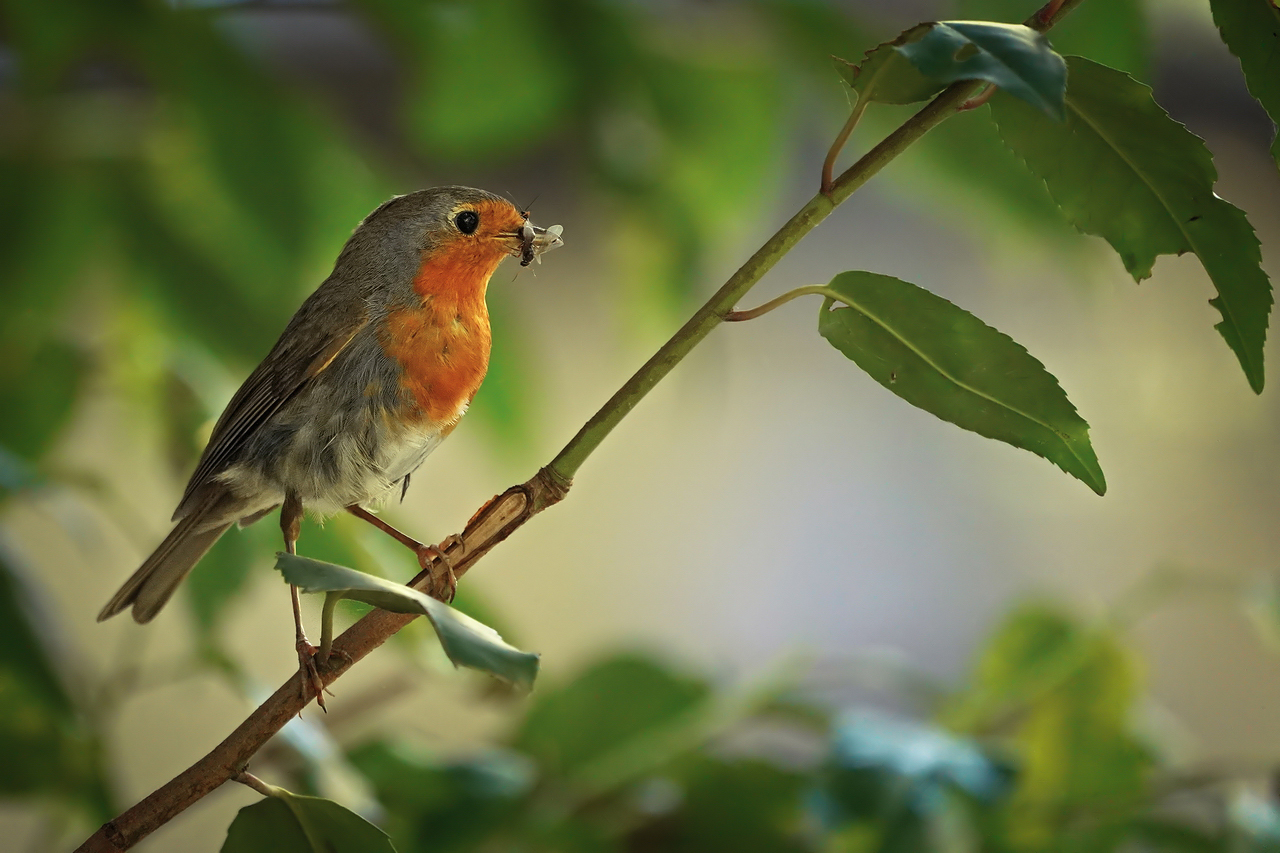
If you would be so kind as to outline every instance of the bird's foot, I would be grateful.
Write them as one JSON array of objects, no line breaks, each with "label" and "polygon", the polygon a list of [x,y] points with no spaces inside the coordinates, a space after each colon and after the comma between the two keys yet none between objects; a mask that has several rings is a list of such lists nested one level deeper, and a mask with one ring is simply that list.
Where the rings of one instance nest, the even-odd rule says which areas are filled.
[{"label": "bird's foot", "polygon": [[[455,534],[447,538],[438,545],[424,544],[415,549],[420,567],[425,571],[431,571],[432,581],[428,594],[447,603],[453,601],[456,595],[458,583],[451,561],[446,552],[451,547],[463,544],[461,538]],[[436,561],[444,567],[443,576],[437,576],[433,569]]]},{"label": "bird's foot", "polygon": [[327,713],[324,697],[326,689],[320,675],[317,663],[317,648],[308,641],[305,635],[299,635],[296,642],[296,649],[298,657],[302,696],[304,704],[313,694],[319,707]]}]

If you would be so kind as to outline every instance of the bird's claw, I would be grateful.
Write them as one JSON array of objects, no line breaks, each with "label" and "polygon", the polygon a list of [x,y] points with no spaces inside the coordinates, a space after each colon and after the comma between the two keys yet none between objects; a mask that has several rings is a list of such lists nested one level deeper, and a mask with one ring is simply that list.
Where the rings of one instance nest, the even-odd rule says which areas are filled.
[{"label": "bird's claw", "polygon": [[296,650],[298,654],[302,696],[305,703],[313,694],[320,708],[327,712],[324,697],[326,690],[317,665],[317,648],[309,642],[305,636],[299,636],[296,642]]},{"label": "bird's claw", "polygon": [[445,573],[443,577],[438,579],[433,571],[430,595],[447,603],[452,602],[456,596],[458,583],[451,561],[446,552],[447,549],[463,541],[455,533],[437,545],[424,544],[416,551],[420,567],[425,571],[431,571],[434,563],[438,561],[443,566]]}]

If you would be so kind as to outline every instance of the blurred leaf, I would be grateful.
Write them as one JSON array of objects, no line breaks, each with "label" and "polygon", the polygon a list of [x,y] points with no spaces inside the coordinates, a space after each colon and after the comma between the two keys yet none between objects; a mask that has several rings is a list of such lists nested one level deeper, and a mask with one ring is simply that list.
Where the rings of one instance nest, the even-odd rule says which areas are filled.
[{"label": "blurred leaf", "polygon": [[497,632],[447,605],[417,590],[345,567],[278,552],[276,566],[287,582],[307,592],[340,592],[343,597],[355,599],[392,612],[421,614],[427,616],[434,628],[446,653],[454,664],[480,670],[525,687],[531,687],[539,668],[539,655],[522,652],[505,643]]},{"label": "blurred leaf", "polygon": [[[1209,0],[1214,20],[1226,45],[1239,60],[1250,92],[1262,105],[1275,124],[1280,124],[1280,47],[1280,8],[1271,0]],[[1273,157],[1280,167],[1280,134],[1273,141],[1271,149]]]},{"label": "blurred leaf", "polygon": [[926,77],[948,84],[963,80],[984,80],[1052,117],[1061,120],[1064,116],[1063,98],[1066,86],[1066,66],[1062,57],[1052,50],[1044,36],[1026,26],[968,21],[949,21],[932,24],[926,33],[897,47]]},{"label": "blurred leaf", "polygon": [[1137,281],[1149,276],[1157,255],[1195,251],[1220,293],[1210,303],[1222,313],[1223,320],[1216,327],[1238,357],[1253,390],[1260,393],[1264,384],[1263,347],[1272,299],[1270,283],[1260,266],[1260,248],[1245,214],[1212,193],[1217,174],[1204,143],[1167,115],[1152,99],[1150,88],[1117,71],[1077,57],[1071,57],[1067,124],[1048,123],[1040,113],[998,93],[990,104],[1005,141],[1047,185],[1062,210],[1079,230],[1107,238]]},{"label": "blurred leaf", "polygon": [[538,416],[544,389],[540,388],[539,371],[530,352],[529,342],[523,331],[524,326],[512,317],[512,309],[501,299],[490,300],[491,329],[494,343],[485,380],[468,414],[473,418],[481,420],[494,439],[493,447],[512,461],[521,461],[528,458],[534,446],[532,433],[534,418]]},{"label": "blurred leaf", "polygon": [[[410,4],[373,0],[361,3],[400,45],[411,66],[412,81],[404,112],[410,129],[425,153],[436,159],[478,161],[513,154],[546,137],[558,126],[573,102],[575,81],[565,53],[555,49],[557,40],[552,34],[558,16],[545,14],[547,8],[535,3],[512,4],[494,0]],[[493,57],[495,61],[478,61],[482,57]]]},{"label": "blurred leaf", "polygon": [[1034,702],[1088,664],[1093,652],[1093,636],[1055,606],[1030,604],[1019,607],[1009,614],[987,642],[981,653],[969,685],[941,717],[946,724],[961,731],[979,731],[1003,721]]},{"label": "blurred leaf", "polygon": [[1276,652],[1280,652],[1280,582],[1275,578],[1268,577],[1246,589],[1241,603],[1252,622],[1259,637],[1267,647]]},{"label": "blurred leaf", "polygon": [[379,740],[357,747],[348,755],[353,765],[368,778],[388,810],[388,829],[402,851],[469,851],[477,849],[482,841],[506,836],[517,823],[517,816],[534,784],[534,768],[528,760],[513,753],[492,750],[465,757],[445,759],[434,757],[401,741]]},{"label": "blurred leaf", "polygon": [[996,730],[1006,733],[1020,758],[1017,791],[1008,813],[1011,834],[1021,844],[1038,847],[1050,842],[1062,829],[1057,816],[1071,809],[1097,808],[1097,820],[1076,827],[1075,850],[1104,849],[1127,833],[1126,822],[1141,806],[1151,760],[1148,750],[1131,732],[1131,718],[1138,700],[1137,679],[1129,656],[1109,631],[1080,626],[1054,607],[1030,605],[1013,612],[983,650],[971,684],[942,719],[964,730]]},{"label": "blurred leaf", "polygon": [[633,80],[595,119],[593,159],[601,180],[620,200],[612,232],[620,237],[612,249],[617,267],[641,301],[669,313],[683,312],[695,298],[708,251],[743,229],[767,197],[771,180],[776,180],[782,125],[778,118],[785,104],[777,68],[762,44],[757,51],[719,42],[690,45],[691,35],[640,55]]},{"label": "blurred leaf", "polygon": [[65,644],[57,635],[52,613],[38,601],[20,574],[14,556],[0,548],[0,621],[5,631],[5,652],[0,657],[0,752],[4,757],[4,773],[0,773],[0,794],[17,798],[56,797],[77,807],[92,821],[107,820],[114,812],[105,773],[103,747],[64,686],[57,665]]},{"label": "blurred leaf", "polygon": [[183,585],[185,599],[195,620],[197,631],[211,640],[225,610],[244,590],[255,566],[264,567],[268,556],[273,555],[279,542],[277,529],[267,521],[242,530],[235,526],[221,537],[208,553],[199,561]]},{"label": "blurred leaf", "polygon": [[[1005,145],[988,109],[965,111],[938,126],[904,154],[887,173],[900,185],[916,194],[922,212],[937,217],[948,217],[953,224],[969,229],[976,240],[1002,245],[1019,252],[1029,252],[1043,262],[1045,248],[1059,248],[1067,262],[1072,258],[1068,253],[1087,245],[1085,239],[1067,223],[1044,185]],[[907,116],[878,116],[873,113],[865,121],[870,132],[882,134]],[[1042,242],[1028,244],[1029,235]]]},{"label": "blurred leaf", "polygon": [[833,57],[836,71],[850,88],[857,94],[859,100],[893,104],[909,104],[928,99],[946,87],[945,83],[926,76],[898,47],[921,38],[930,30],[930,24],[919,24],[905,31],[892,41],[884,42],[866,53],[861,63],[855,64]]},{"label": "blurred leaf", "polygon": [[25,460],[0,445],[0,501],[19,491],[35,487],[44,484],[44,478]]},{"label": "blurred leaf", "polygon": [[0,408],[5,414],[0,420],[0,443],[29,460],[37,460],[53,444],[70,417],[87,372],[87,361],[77,348],[56,340],[47,340],[31,353],[12,353],[13,359],[0,362]]},{"label": "blurred leaf", "polygon": [[1017,343],[951,303],[923,289],[892,277],[866,272],[845,272],[833,279],[830,286],[848,300],[850,306],[832,308],[829,299],[819,314],[819,332],[874,379],[908,402],[961,427],[1024,449],[1046,458],[1102,495],[1106,482],[1090,444],[1087,423],[1080,418],[1053,376]]},{"label": "blurred leaf", "polygon": [[1243,853],[1229,846],[1229,841],[1221,831],[1167,819],[1139,817],[1129,822],[1125,832],[1126,839],[1140,845],[1137,849],[1159,851],[1163,853]]},{"label": "blurred leaf", "polygon": [[979,800],[994,801],[1010,790],[1011,775],[1008,769],[992,762],[974,743],[921,724],[871,713],[855,713],[838,720],[833,730],[831,750],[823,772],[819,810],[827,826],[838,827],[851,821],[879,818],[893,819],[907,811],[920,818],[938,813],[946,807],[948,791],[961,791]]},{"label": "blurred leaf", "polygon": [[1278,853],[1280,849],[1280,811],[1275,802],[1247,792],[1242,792],[1231,798],[1229,806],[1229,817],[1234,843],[1231,848],[1231,853]]},{"label": "blurred leaf", "polygon": [[[1142,0],[1109,0],[1101,3],[1091,2],[1081,4],[1055,25],[1050,35],[1057,53],[1080,55],[1140,78],[1147,74],[1149,62],[1149,40],[1147,23]],[[1037,0],[958,0],[954,12],[956,18],[975,20],[1022,22],[1036,12],[1043,4]]]},{"label": "blurred leaf", "polygon": [[513,745],[527,752],[541,763],[546,773],[557,776],[568,775],[640,734],[670,724],[708,699],[711,692],[704,681],[678,675],[645,657],[622,656],[599,663],[568,683],[536,694]]},{"label": "blurred leaf", "polygon": [[241,297],[238,290],[219,268],[188,242],[183,234],[176,230],[141,187],[126,179],[121,188],[120,206],[115,224],[120,230],[124,250],[130,262],[139,272],[132,283],[135,290],[149,298],[182,331],[192,334],[220,355],[249,361],[261,358],[270,342],[280,333],[282,327],[280,317],[266,315]]},{"label": "blurred leaf", "polygon": [[375,853],[379,851],[396,852],[389,837],[374,825],[336,803],[325,799],[297,795],[277,788],[273,795],[240,810],[228,830],[221,853],[305,853]]},{"label": "blurred leaf", "polygon": [[855,16],[862,10],[851,7],[838,6],[822,0],[756,0],[755,5],[769,30],[778,35],[789,52],[787,67],[806,66],[824,83],[829,80],[828,57],[848,55],[859,47],[872,42],[874,38],[863,21]]},{"label": "blurred leaf", "polygon": [[296,121],[294,103],[280,92],[275,81],[252,66],[229,41],[234,28],[218,17],[161,7],[149,13],[143,25],[124,34],[131,54],[142,62],[154,84],[169,95],[177,112],[198,134],[224,185],[239,200],[242,215],[256,222],[284,246],[294,250],[300,245],[304,219],[298,215],[297,200],[303,196],[305,152],[310,141]]},{"label": "blurred leaf", "polygon": [[642,826],[628,835],[626,849],[631,853],[661,852],[674,853],[724,850],[738,853],[798,853],[812,849],[800,835],[802,795],[810,784],[808,777],[758,760],[726,761],[696,755],[682,763],[673,780],[659,779],[653,783],[672,788],[671,796],[679,796],[677,808]]},{"label": "blurred leaf", "polygon": [[90,262],[103,248],[98,228],[101,212],[95,170],[30,160],[25,162],[0,155],[0,183],[5,189],[5,203],[0,205],[0,274],[8,285],[0,288],[0,350],[9,358],[45,343],[72,297],[83,283],[81,276]]}]

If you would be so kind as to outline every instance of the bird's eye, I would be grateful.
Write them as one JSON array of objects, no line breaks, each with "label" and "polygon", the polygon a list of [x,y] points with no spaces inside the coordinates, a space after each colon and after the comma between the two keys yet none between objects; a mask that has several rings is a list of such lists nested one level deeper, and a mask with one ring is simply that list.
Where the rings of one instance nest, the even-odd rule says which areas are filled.
[{"label": "bird's eye", "polygon": [[474,233],[478,227],[479,223],[479,215],[473,211],[467,210],[457,214],[454,220],[455,224],[462,233],[469,235]]}]

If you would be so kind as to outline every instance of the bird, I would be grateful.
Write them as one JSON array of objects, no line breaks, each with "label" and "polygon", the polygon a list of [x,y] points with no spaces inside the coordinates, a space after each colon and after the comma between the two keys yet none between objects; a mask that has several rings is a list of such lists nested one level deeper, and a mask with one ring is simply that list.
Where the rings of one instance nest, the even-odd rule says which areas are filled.
[{"label": "bird", "polygon": [[[278,508],[286,552],[295,554],[304,510],[323,516],[346,510],[378,526],[419,552],[419,561],[435,547],[421,545],[383,522],[370,511],[399,489],[402,498],[413,473],[458,424],[485,378],[492,346],[486,295],[488,282],[503,258],[514,255],[525,265],[562,243],[560,226],[541,229],[529,223],[529,215],[506,198],[475,188],[448,185],[393,197],[375,209],[358,225],[339,253],[332,272],[301,305],[269,352],[236,392],[217,421],[173,515],[174,528],[99,612],[99,623],[129,608],[139,624],[153,619],[194,566],[232,525],[250,525]],[[299,661],[323,705],[323,698],[301,619],[297,588],[291,587]]]}]

